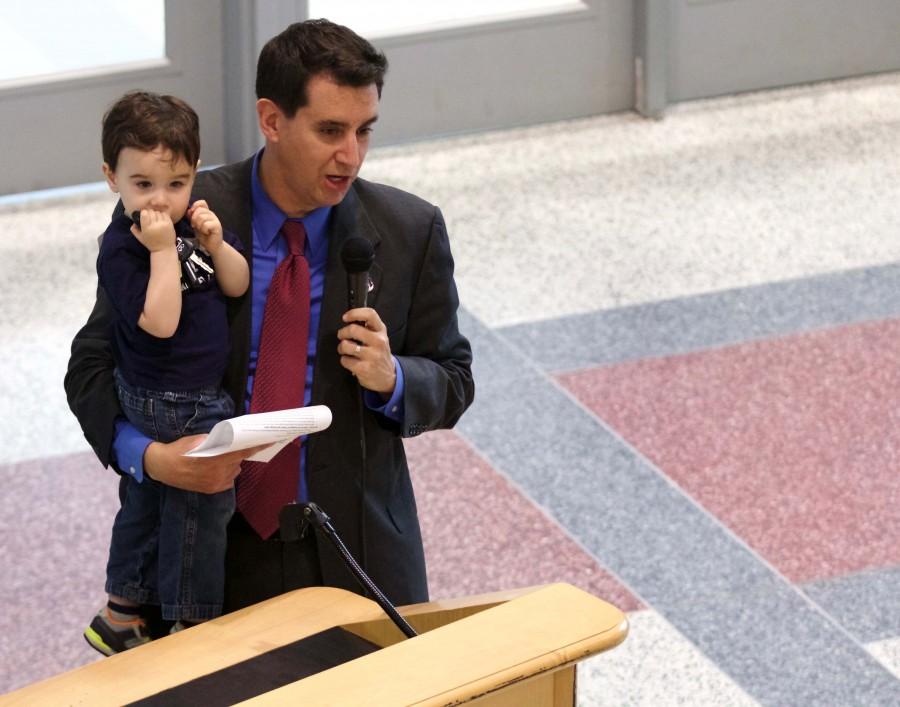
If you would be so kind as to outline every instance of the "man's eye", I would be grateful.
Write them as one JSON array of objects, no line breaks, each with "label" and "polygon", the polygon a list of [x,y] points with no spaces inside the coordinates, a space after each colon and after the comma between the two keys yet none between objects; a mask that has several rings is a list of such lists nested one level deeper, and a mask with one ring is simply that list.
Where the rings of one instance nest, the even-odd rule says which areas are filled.
[{"label": "man's eye", "polygon": [[370,127],[360,128],[359,133],[361,135],[369,135],[373,132],[374,128]]}]

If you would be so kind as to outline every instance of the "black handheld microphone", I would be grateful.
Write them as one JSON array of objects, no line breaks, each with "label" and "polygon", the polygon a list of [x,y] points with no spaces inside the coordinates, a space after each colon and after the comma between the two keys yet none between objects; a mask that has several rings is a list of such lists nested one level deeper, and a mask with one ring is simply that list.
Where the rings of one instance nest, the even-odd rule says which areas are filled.
[{"label": "black handheld microphone", "polygon": [[368,272],[374,260],[374,249],[370,241],[362,237],[355,236],[346,240],[342,248],[341,255],[342,264],[347,274],[348,296],[348,304],[350,309],[367,306],[368,285],[369,281]]}]

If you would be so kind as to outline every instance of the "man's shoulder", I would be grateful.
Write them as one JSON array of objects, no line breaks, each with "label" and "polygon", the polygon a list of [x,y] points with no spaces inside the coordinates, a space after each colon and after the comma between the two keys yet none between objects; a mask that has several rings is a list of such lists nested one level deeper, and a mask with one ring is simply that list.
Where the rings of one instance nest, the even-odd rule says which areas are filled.
[{"label": "man's shoulder", "polygon": [[229,164],[198,172],[195,180],[194,191],[201,197],[206,197],[207,193],[218,193],[249,189],[253,159],[252,157],[243,161]]},{"label": "man's shoulder", "polygon": [[192,193],[194,197],[206,200],[210,208],[219,218],[224,228],[238,234],[249,232],[249,225],[251,197],[251,182],[253,157],[243,161],[200,172],[197,175]]},{"label": "man's shoulder", "polygon": [[358,177],[354,182],[354,190],[361,203],[369,210],[388,209],[392,211],[398,210],[402,212],[412,214],[416,213],[433,214],[437,207],[424,199],[414,194],[392,186],[369,181]]}]

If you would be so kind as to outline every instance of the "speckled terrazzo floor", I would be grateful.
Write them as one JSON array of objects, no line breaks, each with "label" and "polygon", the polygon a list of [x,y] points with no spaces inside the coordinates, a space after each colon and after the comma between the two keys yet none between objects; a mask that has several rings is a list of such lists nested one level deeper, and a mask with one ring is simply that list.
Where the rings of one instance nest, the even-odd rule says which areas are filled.
[{"label": "speckled terrazzo floor", "polygon": [[[433,596],[446,597],[560,580],[572,582],[620,606],[631,617],[632,633],[623,645],[584,664],[579,680],[579,705],[894,705],[900,703],[900,478],[897,474],[900,383],[900,74],[684,104],[657,123],[622,114],[373,151],[363,174],[416,192],[442,206],[450,228],[463,307],[462,322],[476,353],[477,401],[457,428],[408,442],[423,523]],[[93,459],[65,405],[61,384],[71,337],[86,315],[93,295],[95,240],[112,206],[113,197],[93,188],[53,198],[0,199],[0,352],[3,356],[0,531],[0,692],[95,659],[78,634],[99,599],[108,526],[116,505],[114,481]]]}]

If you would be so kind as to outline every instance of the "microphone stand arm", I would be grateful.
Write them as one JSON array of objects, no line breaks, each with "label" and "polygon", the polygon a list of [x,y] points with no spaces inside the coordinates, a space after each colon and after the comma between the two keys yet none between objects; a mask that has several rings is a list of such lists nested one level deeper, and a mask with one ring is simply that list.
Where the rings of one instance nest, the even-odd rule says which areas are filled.
[{"label": "microphone stand arm", "polygon": [[305,530],[307,525],[312,525],[323,533],[336,549],[363,589],[371,593],[375,600],[393,622],[407,638],[416,637],[417,633],[403,618],[380,590],[362,569],[346,547],[333,526],[329,517],[317,504],[311,502],[302,505],[303,523],[301,530],[301,537]]}]

